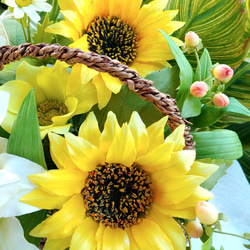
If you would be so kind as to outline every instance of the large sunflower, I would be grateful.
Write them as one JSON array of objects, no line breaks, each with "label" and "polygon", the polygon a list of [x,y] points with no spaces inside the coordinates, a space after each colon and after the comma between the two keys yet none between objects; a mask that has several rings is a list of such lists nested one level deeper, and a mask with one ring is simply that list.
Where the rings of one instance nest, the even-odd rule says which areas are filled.
[{"label": "large sunflower", "polygon": [[91,83],[81,84],[79,76],[68,72],[66,63],[57,61],[53,67],[40,66],[40,67],[31,65],[24,60],[18,67],[16,71],[16,79],[5,83],[0,88],[0,89],[9,93],[10,97],[7,115],[1,125],[4,129],[10,133],[17,114],[23,101],[32,88],[34,88],[38,115],[38,119],[40,127],[41,136],[43,139],[50,130],[58,133],[64,133],[69,130],[70,124],[66,122],[75,115],[87,112],[93,105],[97,103],[96,91]]},{"label": "large sunflower", "polygon": [[[48,27],[46,31],[64,36],[71,39],[74,42],[69,46],[75,48],[79,48],[85,51],[92,51],[118,60],[136,70],[143,77],[149,73],[163,68],[168,66],[167,60],[174,59],[166,41],[161,34],[158,29],[160,29],[170,35],[182,26],[184,22],[171,21],[179,11],[173,10],[164,10],[168,0],[155,0],[141,7],[142,0],[87,0],[83,1],[79,0],[58,0],[63,15],[65,19]],[[120,90],[122,85],[119,80],[105,73],[100,73],[88,68],[88,73],[80,74],[81,68],[86,68],[86,66],[78,66],[73,66],[73,70],[77,70],[82,77],[82,82],[87,82],[93,78],[93,83],[96,87],[98,99],[99,108],[103,108],[109,100],[112,92],[117,94]],[[174,39],[180,45],[181,41]]]},{"label": "large sunflower", "polygon": [[30,235],[48,238],[44,249],[55,250],[65,249],[69,246],[71,250],[92,249],[186,249],[186,240],[182,230],[173,217],[177,217],[191,219],[195,218],[195,206],[198,201],[210,199],[213,194],[199,186],[209,176],[218,169],[216,165],[195,162],[195,150],[183,150],[184,144],[183,134],[185,125],[179,126],[171,135],[164,139],[164,127],[167,121],[166,117],[146,128],[137,112],[133,113],[129,122],[120,127],[114,114],[109,112],[103,131],[100,132],[96,118],[92,111],[80,128],[78,137],[68,132],[64,137],[51,133],[49,134],[52,157],[59,169],[47,171],[41,174],[30,175],[30,180],[39,187],[20,199],[29,204],[45,209],[59,209],[55,213],[33,229]]}]

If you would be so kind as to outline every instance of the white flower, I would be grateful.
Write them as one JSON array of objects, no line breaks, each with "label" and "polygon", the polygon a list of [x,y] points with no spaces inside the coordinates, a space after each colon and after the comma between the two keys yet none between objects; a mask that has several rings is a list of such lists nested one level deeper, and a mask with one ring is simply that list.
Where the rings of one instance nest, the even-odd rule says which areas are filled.
[{"label": "white flower", "polygon": [[[6,45],[10,45],[10,42],[7,31],[6,30],[5,26],[0,16],[0,35],[1,33],[0,38],[0,46]],[[0,93],[0,101],[1,103],[1,98],[2,96]],[[0,122],[1,124],[1,120]]]},{"label": "white flower", "polygon": [[0,156],[0,198],[0,217],[7,217],[16,216],[33,212],[39,210],[39,208],[32,206],[26,204],[19,201],[20,198],[31,191],[36,187],[27,177],[32,174],[41,173],[45,171],[45,169],[39,165],[31,161],[24,158],[6,153],[2,153]]},{"label": "white flower", "polygon": [[[25,250],[38,250],[38,248],[31,244],[27,242],[24,236],[23,230],[21,225],[18,219],[14,217],[9,217],[11,218],[0,218],[0,249],[3,250],[12,250],[16,249]],[[10,239],[10,236],[14,236],[12,237]]]},{"label": "white flower", "polygon": [[37,11],[42,11],[47,12],[51,11],[52,7],[50,4],[46,3],[46,0],[5,0],[5,4],[15,9],[13,11],[14,18],[19,19],[20,19],[24,16],[25,12],[30,18],[33,22],[37,23],[40,21],[40,17]]}]

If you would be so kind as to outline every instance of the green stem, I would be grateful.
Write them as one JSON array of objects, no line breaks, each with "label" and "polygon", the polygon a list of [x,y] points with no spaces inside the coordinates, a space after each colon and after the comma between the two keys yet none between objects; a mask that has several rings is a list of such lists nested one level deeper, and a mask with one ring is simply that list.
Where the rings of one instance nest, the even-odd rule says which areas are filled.
[{"label": "green stem", "polygon": [[190,250],[191,250],[191,241],[189,236],[187,232],[185,227],[183,226],[181,222],[177,220],[178,225],[180,226],[185,233],[185,235],[188,241],[189,249]]},{"label": "green stem", "polygon": [[201,67],[198,53],[196,49],[194,51],[196,57],[198,70],[199,78],[200,82],[202,80],[201,77]]},{"label": "green stem", "polygon": [[31,41],[30,27],[30,18],[28,17],[27,29],[28,39],[29,44]]},{"label": "green stem", "polygon": [[212,77],[214,76],[211,76],[209,77],[202,81],[204,81],[205,82],[216,78]]},{"label": "green stem", "polygon": [[24,35],[25,41],[28,42],[28,39],[26,33],[24,24],[23,19],[22,17],[21,22],[22,30]]},{"label": "green stem", "polygon": [[218,230],[214,230],[213,232],[226,235],[231,236],[237,237],[240,238],[247,240],[248,240],[250,239],[246,238],[243,236],[238,235],[230,233],[217,231]]}]

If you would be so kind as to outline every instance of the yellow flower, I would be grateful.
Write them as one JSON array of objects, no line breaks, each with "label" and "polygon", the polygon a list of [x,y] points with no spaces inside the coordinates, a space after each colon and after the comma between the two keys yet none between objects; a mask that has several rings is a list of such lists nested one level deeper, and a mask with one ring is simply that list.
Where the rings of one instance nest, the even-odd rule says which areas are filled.
[{"label": "yellow flower", "polygon": [[182,230],[173,217],[177,217],[191,219],[195,219],[195,206],[198,201],[211,199],[213,195],[208,191],[199,186],[209,176],[219,168],[214,165],[195,162],[195,150],[183,150],[184,144],[184,125],[177,128],[171,135],[164,139],[164,127],[167,121],[166,117],[146,128],[137,112],[133,113],[129,122],[120,127],[114,114],[109,112],[103,131],[100,132],[95,115],[91,112],[80,128],[78,137],[68,132],[63,137],[49,132],[52,158],[58,167],[58,170],[50,170],[43,173],[29,176],[30,180],[39,187],[20,199],[24,202],[45,209],[59,209],[54,214],[38,225],[31,231],[31,235],[38,237],[47,237],[47,241],[44,249],[55,250],[69,248],[73,250],[86,249],[186,249],[186,240]]},{"label": "yellow flower", "polygon": [[[85,51],[92,51],[102,55],[106,55],[123,63],[136,70],[143,77],[152,72],[169,66],[166,60],[173,59],[171,51],[166,41],[158,29],[160,29],[170,35],[176,30],[183,26],[184,22],[171,21],[179,11],[173,10],[164,10],[168,0],[155,0],[141,7],[142,0],[88,0],[84,1],[78,0],[72,0],[66,1],[62,0],[58,0],[63,15],[65,19],[48,27],[46,31],[64,36],[74,41],[69,47],[79,48]],[[83,82],[87,82],[93,78],[93,83],[96,88],[98,99],[99,108],[103,108],[108,102],[112,93],[118,93],[122,86],[121,82],[116,78],[112,77],[106,73],[100,73],[92,69],[88,69],[88,74],[81,74]],[[80,72],[83,67],[86,71],[86,66],[78,66],[72,68]],[[174,38],[179,46],[183,43],[179,40]]]},{"label": "yellow flower", "polygon": [[67,71],[67,64],[57,61],[54,66],[55,67],[33,66],[24,61],[18,66],[16,73],[16,80],[9,81],[0,87],[0,90],[2,90],[10,93],[9,105],[7,115],[1,125],[4,129],[10,133],[12,126],[23,101],[33,87],[35,90],[35,95],[37,106],[38,117],[40,128],[41,136],[43,139],[50,130],[58,133],[64,133],[69,130],[70,124],[66,124],[69,119],[75,115],[86,112],[97,102],[96,92],[93,85],[89,82],[84,85],[80,82],[79,75],[71,74]]}]

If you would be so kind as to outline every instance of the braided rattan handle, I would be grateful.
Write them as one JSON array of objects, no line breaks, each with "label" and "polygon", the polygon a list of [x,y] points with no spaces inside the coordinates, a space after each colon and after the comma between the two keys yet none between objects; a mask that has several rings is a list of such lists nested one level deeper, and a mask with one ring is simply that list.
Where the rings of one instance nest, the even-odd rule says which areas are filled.
[{"label": "braided rattan handle", "polygon": [[190,133],[190,127],[186,125],[187,121],[181,117],[178,107],[176,105],[176,100],[172,98],[168,94],[162,93],[153,86],[153,81],[141,78],[138,73],[134,70],[116,60],[113,60],[109,57],[91,52],[85,52],[79,49],[74,49],[59,45],[60,44],[48,44],[42,43],[34,45],[35,44],[26,43],[18,46],[8,46],[8,45],[0,47],[0,70],[2,70],[4,65],[21,59],[25,57],[35,57],[39,59],[44,59],[50,57],[58,59],[56,60],[64,61],[70,65],[78,63],[84,64],[90,68],[94,69],[101,72],[106,72],[113,76],[118,78],[131,90],[138,94],[143,99],[150,102],[164,115],[169,115],[168,124],[172,131],[181,124],[185,124],[185,131],[184,135],[185,139],[186,149],[194,149],[195,143],[191,134]]}]

